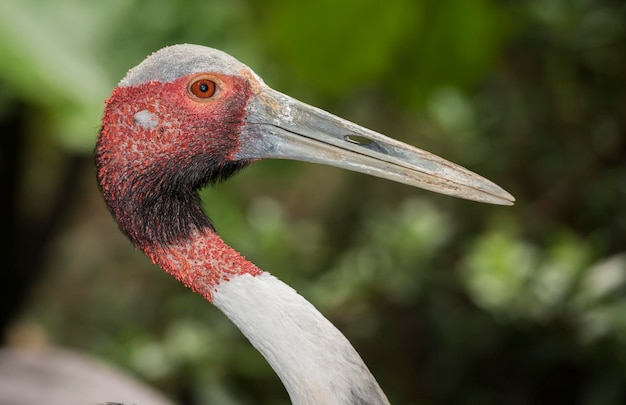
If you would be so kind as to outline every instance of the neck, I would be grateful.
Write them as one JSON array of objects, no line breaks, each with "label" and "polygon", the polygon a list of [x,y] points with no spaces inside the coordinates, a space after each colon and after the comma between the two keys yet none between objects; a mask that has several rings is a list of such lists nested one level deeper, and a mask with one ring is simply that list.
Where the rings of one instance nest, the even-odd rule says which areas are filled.
[{"label": "neck", "polygon": [[229,246],[209,227],[190,230],[187,239],[164,246],[159,246],[150,245],[144,248],[144,252],[157,264],[175,278],[212,303],[214,294],[222,283],[228,282],[235,277],[247,274],[256,277],[263,273],[260,269],[250,262]]},{"label": "neck", "polygon": [[282,381],[294,404],[328,403],[337,404],[388,404],[387,399],[359,355],[349,342],[320,312],[293,289],[268,273],[263,272],[222,241],[220,237],[209,229],[193,232],[193,236],[184,243],[153,249],[149,248],[145,251],[152,259],[173,276],[217,306],[242,332],[266,359]]}]

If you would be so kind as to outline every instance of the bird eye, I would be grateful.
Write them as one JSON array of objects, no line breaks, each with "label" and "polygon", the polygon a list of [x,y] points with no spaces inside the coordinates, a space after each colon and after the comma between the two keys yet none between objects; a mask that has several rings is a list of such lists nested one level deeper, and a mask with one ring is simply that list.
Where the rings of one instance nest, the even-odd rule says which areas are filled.
[{"label": "bird eye", "polygon": [[189,93],[197,98],[202,99],[207,99],[216,94],[217,86],[215,82],[209,79],[205,78],[201,78],[194,81],[190,84],[188,89]]}]

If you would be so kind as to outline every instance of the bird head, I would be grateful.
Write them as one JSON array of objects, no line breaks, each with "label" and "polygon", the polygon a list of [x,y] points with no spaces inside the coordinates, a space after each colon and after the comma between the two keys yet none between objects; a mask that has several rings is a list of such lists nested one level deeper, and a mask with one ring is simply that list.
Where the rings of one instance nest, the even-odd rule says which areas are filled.
[{"label": "bird head", "polygon": [[225,179],[254,160],[268,158],[292,159],[331,165],[380,177],[441,193],[482,202],[509,205],[515,200],[510,194],[488,180],[432,154],[397,141],[294,99],[270,88],[247,66],[222,51],[196,45],[176,45],[158,50],[128,72],[107,100],[96,148],[97,178],[107,205],[123,231],[140,247],[155,243],[167,244],[179,239],[195,228],[212,227],[198,204],[198,188]]}]

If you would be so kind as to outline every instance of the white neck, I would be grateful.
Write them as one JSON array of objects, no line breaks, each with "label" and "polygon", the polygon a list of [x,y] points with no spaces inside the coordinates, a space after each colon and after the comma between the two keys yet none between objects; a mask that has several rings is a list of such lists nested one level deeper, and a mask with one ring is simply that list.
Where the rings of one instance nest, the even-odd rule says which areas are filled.
[{"label": "white neck", "polygon": [[294,404],[332,404],[336,405],[359,404],[389,404],[388,400],[356,351],[345,337],[320,312],[293,289],[270,274],[264,273],[258,276],[242,275],[218,284],[212,302],[227,315],[271,365],[285,386]]}]

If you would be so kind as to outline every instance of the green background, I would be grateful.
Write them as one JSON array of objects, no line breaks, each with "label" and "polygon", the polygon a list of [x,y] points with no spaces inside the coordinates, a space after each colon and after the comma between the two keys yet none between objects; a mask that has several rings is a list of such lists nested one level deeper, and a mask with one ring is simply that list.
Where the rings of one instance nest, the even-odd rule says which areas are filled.
[{"label": "green background", "polygon": [[271,161],[257,163],[226,183],[202,192],[205,207],[223,238],[253,262],[287,282],[318,307],[352,341],[394,404],[622,404],[626,397],[626,6],[618,0],[450,1],[420,0],[290,2],[241,0],[207,1],[128,0],[86,1],[3,0],[0,4],[0,212],[3,232],[0,325],[6,345],[55,345],[74,348],[120,365],[182,404],[287,404],[289,399],[275,374],[235,327],[217,310],[153,265],[122,236],[105,207],[96,185],[92,154],[105,99],[128,69],[162,46],[185,42],[223,49],[254,69],[271,87],[372,129],[443,156],[493,180],[518,198],[515,207],[499,207],[458,200],[359,174],[299,162]]}]

